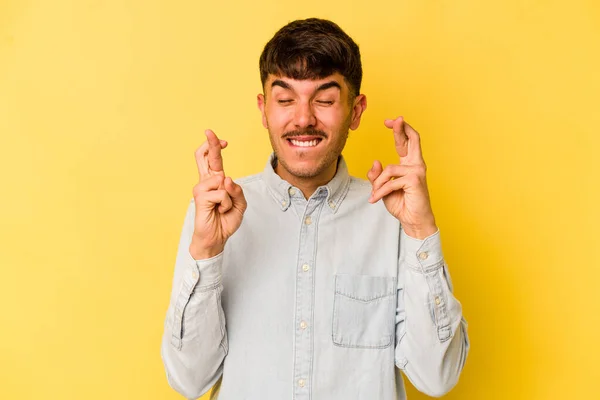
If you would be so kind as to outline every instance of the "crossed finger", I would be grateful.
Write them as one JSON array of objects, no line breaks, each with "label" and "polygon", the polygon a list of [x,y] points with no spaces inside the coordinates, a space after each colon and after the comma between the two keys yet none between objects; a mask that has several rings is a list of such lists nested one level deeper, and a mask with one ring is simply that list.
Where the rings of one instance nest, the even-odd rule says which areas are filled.
[{"label": "crossed finger", "polygon": [[200,181],[204,180],[213,175],[218,174],[224,176],[223,161],[221,154],[221,149],[223,149],[227,146],[227,142],[224,140],[219,140],[215,133],[211,130],[206,130],[205,133],[207,140],[196,150],[195,155]]},{"label": "crossed finger", "polygon": [[422,152],[420,142],[420,136],[409,124],[405,122],[404,118],[401,116],[393,120],[391,119],[386,119],[384,123],[386,127],[393,130],[395,145],[397,154],[404,159],[400,162],[403,164],[417,164],[423,162]]}]

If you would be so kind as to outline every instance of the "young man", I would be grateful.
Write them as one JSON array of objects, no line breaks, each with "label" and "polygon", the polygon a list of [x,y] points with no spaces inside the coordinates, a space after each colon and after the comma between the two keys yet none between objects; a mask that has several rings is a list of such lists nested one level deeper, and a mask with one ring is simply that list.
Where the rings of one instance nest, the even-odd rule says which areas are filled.
[{"label": "young man", "polygon": [[469,345],[460,303],[455,299],[441,248],[439,233],[430,204],[418,133],[400,117],[384,121],[393,132],[400,163],[383,168],[377,160],[367,174],[369,182],[349,176],[342,152],[350,129],[358,128],[367,99],[360,91],[362,72],[358,46],[335,24],[327,20],[311,19],[292,22],[278,31],[265,47],[259,62],[264,93],[257,96],[263,124],[269,132],[273,153],[263,173],[234,182],[224,173],[221,151],[228,144],[207,130],[207,141],[196,152],[200,181],[194,188],[181,235],[161,352],[170,386],[188,398],[198,398],[216,384],[212,397],[220,400],[345,399],[405,399],[401,370],[422,392],[439,397],[454,387],[465,362]]}]

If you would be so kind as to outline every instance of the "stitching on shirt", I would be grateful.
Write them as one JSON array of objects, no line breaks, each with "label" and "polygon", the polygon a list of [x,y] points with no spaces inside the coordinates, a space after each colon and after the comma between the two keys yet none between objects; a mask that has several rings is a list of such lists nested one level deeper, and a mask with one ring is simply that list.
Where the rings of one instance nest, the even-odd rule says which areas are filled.
[{"label": "stitching on shirt", "polygon": [[442,260],[439,261],[429,266],[423,268],[425,274],[437,274],[442,268],[444,264],[444,261]]},{"label": "stitching on shirt", "polygon": [[183,306],[181,311],[180,324],[181,329],[180,332],[180,338],[182,341],[185,335],[185,325],[184,327],[185,315],[186,309],[187,309],[190,302],[191,295],[193,294],[193,290],[187,298],[187,300]]},{"label": "stitching on shirt", "polygon": [[[361,302],[365,303],[370,302],[374,300],[381,299],[390,296],[395,296],[397,289],[397,278],[393,277],[381,277],[386,279],[393,278],[393,280],[386,291],[370,295],[371,296],[364,296],[360,297],[344,290],[340,286],[338,278],[341,275],[336,275],[335,282],[335,293],[339,294],[351,299]],[[360,274],[356,276],[361,276]]]},{"label": "stitching on shirt", "polygon": [[450,326],[445,326],[443,327],[439,327],[438,330],[438,339],[442,342],[444,342],[450,339],[453,335],[451,334],[451,330]]},{"label": "stitching on shirt", "polygon": [[415,271],[424,274],[432,274],[438,271],[443,265],[443,260],[441,260],[429,266],[425,267],[424,267],[420,265],[411,264],[407,259],[404,259],[404,263],[410,268]]},{"label": "stitching on shirt", "polygon": [[223,350],[225,355],[229,354],[228,353],[228,345],[227,334],[225,326],[226,322],[224,312],[222,309],[221,294],[219,291],[215,291],[214,294],[216,298],[217,311],[219,319],[219,327],[222,337],[221,341],[220,346]]},{"label": "stitching on shirt", "polygon": [[[315,226],[315,243],[313,253],[311,257],[314,261],[314,265],[312,271],[312,289],[311,320],[314,326],[315,297],[316,277],[317,266],[316,263],[317,258],[316,255],[318,251],[318,240],[319,228],[321,220],[321,214],[324,207],[325,203],[321,202],[316,213],[318,223]],[[309,379],[307,388],[309,396],[309,400],[312,399],[312,391],[314,378],[313,374],[314,368],[314,357],[310,357],[310,362],[308,375]],[[314,349],[315,331],[312,327],[311,334],[310,353],[314,355]]]},{"label": "stitching on shirt", "polygon": [[341,341],[337,342],[332,336],[333,344],[338,347],[349,348],[374,349],[383,349],[388,347],[392,344],[393,335],[386,335],[387,341],[385,344],[379,345],[358,345],[347,343]]},{"label": "stitching on shirt", "polygon": [[[181,340],[183,332],[183,311],[189,299],[188,291],[183,278],[180,284],[179,292],[173,306],[172,334],[172,336],[176,341],[176,343],[171,342],[177,349],[181,349]],[[179,312],[180,317],[176,316]]]},{"label": "stitching on shirt", "polygon": [[[365,301],[341,292],[338,288],[338,275],[335,278],[335,286],[333,306],[333,316],[332,331],[331,335],[333,344],[339,347],[352,348],[375,349],[381,349],[389,347],[392,343],[394,339],[394,334],[384,336],[378,341],[382,344],[373,345],[365,344],[356,344],[347,342],[340,338],[339,341],[336,337],[336,333],[339,337],[339,322],[340,318],[338,310],[339,306],[338,301],[338,296],[343,296],[359,303],[365,304],[370,303],[374,300],[383,299],[390,297],[395,297],[396,293],[397,279],[393,277],[393,293],[378,297],[369,301]],[[391,323],[391,330],[395,330],[395,313],[390,321]],[[397,301],[392,303],[397,305]],[[386,340],[382,343],[380,342]]]},{"label": "stitching on shirt", "polygon": [[[447,299],[443,296],[442,279],[440,275],[440,268],[433,272],[435,273],[425,274],[430,293],[429,300],[430,306],[433,312],[434,317],[433,321],[437,329],[438,339],[441,343],[447,339],[445,330],[450,329],[449,324],[449,318],[447,314],[447,309],[446,305]],[[439,297],[441,301],[439,305],[435,303],[435,297]]]},{"label": "stitching on shirt", "polygon": [[221,278],[219,278],[218,281],[212,284],[204,286],[197,286],[196,291],[200,293],[205,292],[216,289],[220,284],[221,286]]},{"label": "stitching on shirt", "polygon": [[338,297],[334,291],[333,310],[333,314],[332,316],[333,320],[331,336],[332,340],[333,343],[336,344],[335,334],[338,330],[339,329],[338,318],[338,312],[337,301]]},{"label": "stitching on shirt", "polygon": [[[264,186],[266,187],[267,191],[275,201],[281,209],[285,211],[289,206],[290,205],[290,201],[286,200],[283,196],[274,189],[266,182],[265,182]],[[283,206],[281,202],[285,200],[287,205]]]},{"label": "stitching on shirt", "polygon": [[[350,189],[350,186],[353,180],[353,178],[349,176],[347,178],[338,189],[336,193],[334,193],[332,197],[332,201],[335,203],[335,207],[329,209],[334,213],[338,211],[340,203],[345,199],[345,198]],[[329,201],[329,199],[326,200]]]},{"label": "stitching on shirt", "polygon": [[379,299],[383,299],[387,297],[394,296],[394,293],[389,294],[375,295],[374,296],[374,297],[363,298],[359,298],[350,294],[344,292],[338,291],[336,288],[336,294],[340,295],[355,301],[363,303],[370,303],[374,301]]}]

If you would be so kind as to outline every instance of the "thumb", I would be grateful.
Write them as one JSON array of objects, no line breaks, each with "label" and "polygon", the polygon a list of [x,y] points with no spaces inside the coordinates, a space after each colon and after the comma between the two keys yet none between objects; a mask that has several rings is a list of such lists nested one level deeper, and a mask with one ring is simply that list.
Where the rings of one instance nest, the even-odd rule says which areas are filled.
[{"label": "thumb", "polygon": [[382,173],[383,169],[382,164],[377,160],[375,160],[372,167],[371,168],[367,173],[367,177],[372,185],[377,178]]}]

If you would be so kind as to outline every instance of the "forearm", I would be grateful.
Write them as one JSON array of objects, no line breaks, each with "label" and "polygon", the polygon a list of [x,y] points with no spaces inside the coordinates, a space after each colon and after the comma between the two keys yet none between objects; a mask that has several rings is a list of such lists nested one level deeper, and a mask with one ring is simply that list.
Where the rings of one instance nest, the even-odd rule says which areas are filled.
[{"label": "forearm", "polygon": [[[176,390],[188,398],[196,398],[208,391],[220,376],[222,363],[227,351],[227,339],[225,327],[225,319],[220,299],[222,288],[220,273],[215,270],[221,267],[214,264],[215,258],[199,263],[201,267],[198,272],[191,270],[189,276],[183,277],[180,292],[175,299],[171,301],[167,314],[161,352],[170,385]],[[199,275],[203,276],[194,283]],[[223,258],[220,254],[217,258]]]},{"label": "forearm", "polygon": [[397,323],[396,363],[419,390],[431,396],[440,396],[449,391],[456,383],[465,362],[469,347],[466,322],[463,318],[461,305],[452,293],[452,286],[442,254],[438,232],[421,242],[404,236],[402,240],[404,251],[400,261],[399,300]]},{"label": "forearm", "polygon": [[174,389],[188,398],[197,398],[210,389],[220,376],[223,361],[228,349],[224,314],[221,304],[222,281],[221,274],[223,254],[201,261],[195,261],[188,251],[191,233],[188,219],[193,219],[189,209],[179,245],[170,303],[168,308],[161,347],[161,354],[166,371],[169,383]]}]

